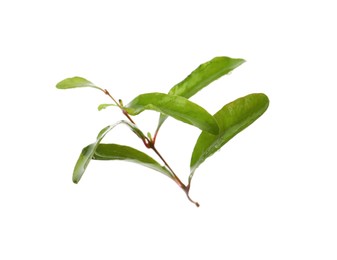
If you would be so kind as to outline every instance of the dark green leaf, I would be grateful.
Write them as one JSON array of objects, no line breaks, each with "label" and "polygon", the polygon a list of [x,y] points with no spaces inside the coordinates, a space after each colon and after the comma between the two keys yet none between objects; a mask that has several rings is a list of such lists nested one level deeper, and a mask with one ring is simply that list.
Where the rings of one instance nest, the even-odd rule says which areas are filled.
[{"label": "dark green leaf", "polygon": [[205,109],[183,97],[171,95],[160,93],[146,93],[138,96],[133,100],[124,108],[128,113],[132,115],[136,115],[140,113],[145,110],[154,110],[176,119],[195,126],[201,129],[213,134],[217,134],[219,130],[216,120]]},{"label": "dark green leaf", "polygon": [[[173,87],[169,92],[170,95],[175,95],[182,96],[186,98],[190,98],[191,97],[212,82],[223,76],[227,74],[246,61],[242,59],[235,59],[228,57],[216,57],[211,60],[207,62],[202,64],[197,68],[188,76],[182,81]],[[168,117],[165,115],[161,114],[158,125],[158,130],[163,123]]]},{"label": "dark green leaf", "polygon": [[108,126],[101,130],[97,137],[96,142],[92,144],[89,145],[83,149],[75,166],[73,173],[73,181],[74,183],[78,183],[86,169],[94,154],[98,146],[105,135],[115,127],[120,124],[124,124],[128,126],[134,133],[142,139],[144,136],[142,132],[134,125],[133,124],[123,120],[118,122],[113,125]]},{"label": "dark green leaf", "polygon": [[83,78],[79,77],[71,77],[73,78],[68,78],[58,83],[56,86],[59,89],[65,89],[76,88],[89,87],[98,89],[102,90],[102,89],[98,87],[91,82]]},{"label": "dark green leaf", "polygon": [[226,143],[237,134],[250,125],[265,112],[269,104],[269,100],[267,96],[261,92],[257,94],[251,94],[240,98],[226,105],[214,115],[218,123],[220,131],[218,135],[211,135],[204,131],[200,134],[193,151],[190,166],[191,170],[190,181],[193,176],[195,169],[209,157],[221,148]]},{"label": "dark green leaf", "polygon": [[171,173],[163,166],[162,166],[156,161],[152,158],[146,154],[140,151],[128,146],[124,146],[116,144],[99,144],[92,158],[92,159],[97,160],[125,160],[131,162],[137,163],[157,171],[162,173],[171,178]]}]

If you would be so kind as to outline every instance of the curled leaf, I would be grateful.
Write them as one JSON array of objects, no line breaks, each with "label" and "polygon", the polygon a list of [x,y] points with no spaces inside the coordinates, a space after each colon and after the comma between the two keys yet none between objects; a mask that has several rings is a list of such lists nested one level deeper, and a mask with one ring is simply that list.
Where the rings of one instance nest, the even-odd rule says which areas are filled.
[{"label": "curled leaf", "polygon": [[162,166],[156,161],[151,157],[144,153],[138,150],[131,147],[115,144],[99,144],[97,147],[92,159],[97,160],[123,160],[139,164],[157,171],[160,172],[169,177],[172,178],[170,171],[165,168],[167,167]]},{"label": "curled leaf", "polygon": [[123,120],[119,121],[113,125],[108,126],[101,130],[98,135],[95,143],[91,144],[84,148],[83,149],[80,155],[74,168],[73,175],[73,182],[77,184],[80,180],[85,171],[95,152],[101,141],[109,131],[110,131],[115,127],[120,124],[124,124],[128,126],[136,135],[142,139],[144,136],[140,130],[133,124]]}]

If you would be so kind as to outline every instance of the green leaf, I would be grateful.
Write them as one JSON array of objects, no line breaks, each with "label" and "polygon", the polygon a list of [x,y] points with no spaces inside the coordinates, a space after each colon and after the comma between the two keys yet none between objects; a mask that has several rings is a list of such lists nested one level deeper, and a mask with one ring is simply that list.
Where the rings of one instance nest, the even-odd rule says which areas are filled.
[{"label": "green leaf", "polygon": [[92,158],[92,159],[97,160],[123,160],[135,163],[137,163],[162,173],[171,178],[172,178],[170,171],[146,154],[138,150],[131,147],[115,144],[99,144]]},{"label": "green leaf", "polygon": [[182,81],[173,87],[169,92],[169,94],[182,96],[186,98],[189,98],[208,85],[215,80],[219,78],[233,70],[240,65],[246,61],[242,59],[235,59],[227,57],[216,57],[211,60],[207,62],[202,64],[196,69],[188,76]]},{"label": "green leaf", "polygon": [[86,169],[94,153],[96,147],[95,143],[93,143],[82,149],[81,153],[78,159],[73,172],[73,181],[74,183],[78,183]]},{"label": "green leaf", "polygon": [[190,124],[213,134],[217,134],[219,130],[216,120],[205,109],[183,97],[171,95],[160,93],[149,93],[145,94],[142,94],[138,96],[127,105],[123,108],[131,115],[136,115],[140,113],[145,110],[154,110],[181,121]]},{"label": "green leaf", "polygon": [[128,126],[135,134],[143,140],[144,135],[143,134],[135,125],[126,121],[123,120],[119,121],[113,125],[108,126],[101,130],[97,137],[96,142],[92,144],[89,145],[83,149],[75,166],[73,173],[73,182],[77,184],[80,180],[85,171],[95,152],[102,139],[103,139],[105,135],[115,127],[120,124],[124,124]]},{"label": "green leaf", "polygon": [[115,104],[101,104],[98,106],[98,110],[100,111],[107,108],[107,107],[112,106],[118,106]]},{"label": "green leaf", "polygon": [[[197,68],[189,75],[182,81],[174,86],[169,92],[170,95],[175,95],[182,96],[186,98],[190,98],[191,97],[212,82],[223,76],[227,74],[246,61],[242,59],[236,59],[228,57],[216,57],[211,60],[202,64]],[[165,115],[161,114],[159,119],[157,131],[168,117]]]},{"label": "green leaf", "polygon": [[148,131],[147,136],[149,139],[149,140],[153,140],[152,136],[150,132],[149,133]]},{"label": "green leaf", "polygon": [[209,157],[217,151],[226,143],[237,134],[254,122],[257,119],[267,110],[269,103],[268,97],[262,93],[258,93],[256,94],[251,94],[240,98],[226,105],[214,115],[218,123],[220,131],[218,135],[211,135],[204,131],[200,134],[193,151],[190,165],[191,171],[190,180],[191,180],[196,169]]},{"label": "green leaf", "polygon": [[98,89],[103,90],[91,82],[83,78],[79,77],[71,77],[73,78],[68,78],[60,82],[56,85],[56,88],[61,89],[80,88],[85,87],[89,87]]}]

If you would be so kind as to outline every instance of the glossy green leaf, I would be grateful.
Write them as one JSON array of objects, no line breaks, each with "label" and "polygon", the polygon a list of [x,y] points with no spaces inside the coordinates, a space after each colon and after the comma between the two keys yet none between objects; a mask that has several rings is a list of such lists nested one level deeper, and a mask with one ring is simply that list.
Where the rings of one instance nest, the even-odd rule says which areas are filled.
[{"label": "glossy green leaf", "polygon": [[146,93],[138,96],[127,105],[123,108],[131,115],[136,115],[140,113],[145,110],[152,110],[157,111],[181,121],[190,124],[213,134],[217,134],[219,130],[216,120],[205,109],[183,97],[171,95],[160,93]]},{"label": "glossy green leaf", "polygon": [[122,120],[112,125],[108,126],[101,130],[97,137],[96,142],[92,144],[89,145],[83,149],[75,166],[73,173],[73,182],[77,184],[80,180],[85,171],[95,152],[102,139],[103,139],[105,135],[115,127],[120,124],[124,124],[128,126],[134,133],[142,139],[144,136],[143,134],[136,126],[129,122]]},{"label": "glossy green leaf", "polygon": [[182,96],[186,98],[189,98],[208,85],[215,80],[227,74],[246,61],[242,59],[235,59],[228,57],[216,57],[211,60],[207,62],[202,64],[196,69],[188,76],[182,81],[173,87],[169,92],[169,94]]},{"label": "glossy green leaf", "polygon": [[218,123],[220,131],[218,135],[211,135],[204,131],[200,134],[193,151],[190,166],[191,170],[190,181],[193,176],[194,172],[205,160],[216,152],[226,143],[237,134],[250,125],[264,113],[268,107],[269,103],[268,97],[262,93],[258,93],[256,94],[251,94],[240,98],[226,105],[214,115]]},{"label": "glossy green leaf", "polygon": [[[197,68],[189,75],[182,81],[174,86],[169,92],[170,95],[175,95],[182,96],[186,98],[190,98],[191,97],[212,82],[223,76],[227,74],[246,61],[243,59],[236,59],[228,57],[216,57],[211,60],[202,64]],[[158,130],[167,118],[167,116],[162,114],[161,113],[158,125]]]},{"label": "glossy green leaf", "polygon": [[161,165],[151,157],[144,153],[138,150],[131,147],[115,144],[99,144],[97,147],[92,159],[97,160],[123,160],[135,163],[137,163],[162,173],[171,178],[172,178],[171,173],[165,167]]},{"label": "glossy green leaf", "polygon": [[98,106],[98,110],[100,111],[107,108],[107,107],[114,106],[118,106],[115,104],[101,104]]},{"label": "glossy green leaf", "polygon": [[95,85],[91,82],[83,78],[79,77],[71,77],[73,78],[68,78],[60,82],[56,85],[56,88],[61,89],[79,88],[88,87],[94,88],[102,90],[102,89]]}]

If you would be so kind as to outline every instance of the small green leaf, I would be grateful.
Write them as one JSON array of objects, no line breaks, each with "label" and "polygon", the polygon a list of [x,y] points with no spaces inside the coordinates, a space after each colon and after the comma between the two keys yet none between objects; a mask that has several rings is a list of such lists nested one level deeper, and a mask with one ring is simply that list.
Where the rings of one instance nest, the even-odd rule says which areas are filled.
[{"label": "small green leaf", "polygon": [[152,137],[151,133],[149,132],[148,131],[147,136],[149,139],[150,140],[152,141],[153,140]]},{"label": "small green leaf", "polygon": [[190,124],[213,134],[217,134],[219,130],[216,120],[205,109],[183,97],[171,95],[160,93],[146,93],[138,96],[127,105],[123,108],[131,115],[136,115],[140,113],[145,110],[153,110],[174,118],[183,122]]},{"label": "small green leaf", "polygon": [[217,151],[226,143],[237,134],[254,122],[257,119],[267,110],[269,103],[268,97],[262,93],[258,93],[256,94],[251,94],[240,98],[226,105],[214,115],[218,123],[220,131],[218,135],[211,135],[204,131],[200,134],[193,151],[190,165],[191,171],[190,180],[191,180],[196,169],[209,157]]},{"label": "small green leaf", "polygon": [[[205,87],[209,85],[210,83],[227,74],[246,61],[243,59],[236,59],[228,57],[216,57],[211,60],[202,64],[197,68],[188,76],[184,80],[177,84],[170,90],[168,94],[182,96],[188,99]],[[168,117],[165,115],[161,114],[159,120],[157,130],[158,130]]]},{"label": "small green leaf", "polygon": [[92,158],[92,159],[97,160],[123,160],[135,163],[137,163],[162,173],[171,178],[172,178],[170,171],[146,154],[142,152],[131,147],[115,144],[99,144]]},{"label": "small green leaf", "polygon": [[102,139],[103,139],[105,135],[115,127],[120,124],[124,124],[128,126],[135,134],[143,140],[142,138],[144,137],[143,133],[133,124],[123,120],[119,121],[113,125],[108,126],[101,130],[97,137],[96,142],[92,144],[89,145],[83,149],[75,166],[73,173],[73,182],[77,184],[80,180],[85,171],[95,152]]},{"label": "small green leaf", "polygon": [[100,111],[107,108],[107,107],[112,106],[118,106],[115,104],[101,104],[98,106],[98,110]]},{"label": "small green leaf", "polygon": [[68,78],[60,82],[56,85],[56,88],[61,89],[80,88],[85,87],[89,87],[98,89],[103,90],[91,82],[83,78],[79,77],[71,77],[73,78]]}]

